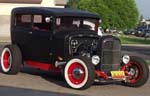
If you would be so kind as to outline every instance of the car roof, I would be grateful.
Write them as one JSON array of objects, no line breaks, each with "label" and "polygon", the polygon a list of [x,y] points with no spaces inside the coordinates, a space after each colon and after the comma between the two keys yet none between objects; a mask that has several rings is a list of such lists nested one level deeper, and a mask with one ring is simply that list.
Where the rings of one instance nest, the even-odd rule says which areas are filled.
[{"label": "car roof", "polygon": [[81,17],[94,18],[99,19],[99,16],[90,12],[86,11],[79,10],[75,9],[67,8],[58,8],[44,7],[17,7],[19,8],[14,8],[12,12],[14,14],[22,14],[20,13],[25,14],[34,14],[49,15],[55,16],[57,17],[62,16],[66,16],[70,17],[68,16],[73,17],[71,16],[76,17]]}]

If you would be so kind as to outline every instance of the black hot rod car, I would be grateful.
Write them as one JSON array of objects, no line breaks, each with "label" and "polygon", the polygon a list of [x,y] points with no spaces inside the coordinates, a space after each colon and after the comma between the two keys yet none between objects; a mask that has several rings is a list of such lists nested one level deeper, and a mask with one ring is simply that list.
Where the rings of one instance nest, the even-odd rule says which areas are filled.
[{"label": "black hot rod car", "polygon": [[43,70],[63,73],[66,81],[69,86],[75,89],[85,89],[91,86],[94,81],[111,81],[109,80],[116,81],[120,81],[124,84],[128,86],[134,87],[138,87],[146,83],[149,75],[149,70],[147,65],[144,60],[138,57],[134,56],[125,55],[121,55],[121,43],[119,39],[115,37],[111,36],[101,36],[97,35],[98,28],[99,24],[99,16],[86,11],[71,9],[63,8],[65,9],[58,8],[36,7],[19,7],[21,8],[16,8],[12,10],[11,17],[11,45],[6,45],[3,49],[1,53],[1,68],[3,73],[10,74],[17,74],[24,65],[26,65]]}]

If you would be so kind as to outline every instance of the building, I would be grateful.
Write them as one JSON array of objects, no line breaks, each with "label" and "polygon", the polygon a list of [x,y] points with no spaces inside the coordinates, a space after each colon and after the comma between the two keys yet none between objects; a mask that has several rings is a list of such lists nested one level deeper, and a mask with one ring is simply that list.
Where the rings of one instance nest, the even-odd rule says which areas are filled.
[{"label": "building", "polygon": [[150,29],[150,20],[142,19],[140,22],[140,26],[138,26],[144,29]]},{"label": "building", "polygon": [[11,10],[16,7],[20,7],[31,6],[37,6],[52,7],[59,7],[64,8],[65,4],[66,4],[66,0],[0,0],[0,7],[1,11],[0,9],[0,15],[10,15]]},{"label": "building", "polygon": [[65,4],[66,4],[67,0],[0,0],[0,38],[3,37],[9,37],[10,35],[10,18],[11,10],[16,7],[26,7],[33,6],[48,7],[59,7],[64,8]]}]

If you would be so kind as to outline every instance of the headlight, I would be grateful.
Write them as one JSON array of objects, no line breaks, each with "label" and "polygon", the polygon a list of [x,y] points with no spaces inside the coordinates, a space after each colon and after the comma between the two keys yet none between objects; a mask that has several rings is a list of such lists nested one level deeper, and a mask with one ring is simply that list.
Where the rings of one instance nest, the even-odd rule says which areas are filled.
[{"label": "headlight", "polygon": [[128,64],[130,60],[130,56],[126,55],[125,54],[122,58],[122,60],[124,64]]},{"label": "headlight", "polygon": [[92,62],[95,66],[96,65],[100,62],[100,57],[96,55],[92,56]]}]

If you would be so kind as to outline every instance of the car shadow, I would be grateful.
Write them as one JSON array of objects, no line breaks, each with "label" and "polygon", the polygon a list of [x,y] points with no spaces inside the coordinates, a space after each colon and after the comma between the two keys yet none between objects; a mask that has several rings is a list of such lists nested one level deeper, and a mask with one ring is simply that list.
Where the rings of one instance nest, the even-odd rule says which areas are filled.
[{"label": "car shadow", "polygon": [[[21,72],[24,73],[32,75],[42,76],[41,77],[49,82],[51,82],[59,86],[66,87],[64,88],[69,88],[70,90],[70,88],[65,81],[64,77],[62,77],[64,76],[58,73],[49,72],[45,71],[32,68],[26,67],[22,69]],[[116,81],[110,81],[106,82],[94,82],[92,86],[102,86],[117,85],[124,86],[123,83]]]},{"label": "car shadow", "polygon": [[[66,88],[70,88],[65,81],[64,77],[59,73],[50,72],[37,69],[29,67],[25,67],[23,68],[22,68],[20,72],[26,74],[34,75],[35,76],[39,76],[45,80],[49,82],[51,82],[55,84]],[[0,68],[0,73],[3,73],[1,67]],[[7,75],[9,75],[8,73]]]},{"label": "car shadow", "polygon": [[121,81],[108,81],[106,82],[94,82],[94,84],[92,85],[97,86],[103,86],[116,85],[124,86],[122,82],[121,84]]},{"label": "car shadow", "polygon": [[70,88],[65,81],[64,77],[59,73],[50,72],[37,69],[33,68],[25,67],[21,70],[21,74],[22,73],[33,75],[39,76],[49,82],[51,82],[55,84],[66,88]]},{"label": "car shadow", "polygon": [[[65,81],[64,77],[59,73],[50,72],[37,69],[28,67],[25,67],[21,69],[21,73],[28,74],[36,76],[39,76],[43,79],[47,81],[55,84],[62,87],[70,89],[70,88]],[[108,82],[94,82],[92,86],[104,86],[115,85],[119,85],[124,86],[121,82],[115,81],[110,81]]]},{"label": "car shadow", "polygon": [[[82,96],[80,95],[72,94],[56,92],[46,91],[39,90],[29,89],[21,88],[6,86],[0,86],[0,92],[1,96],[28,96],[26,95],[31,96]],[[9,93],[8,91],[9,89]]]}]

